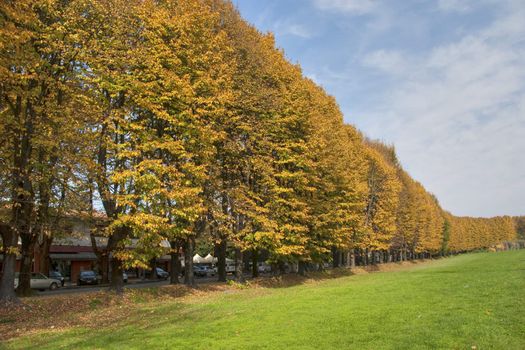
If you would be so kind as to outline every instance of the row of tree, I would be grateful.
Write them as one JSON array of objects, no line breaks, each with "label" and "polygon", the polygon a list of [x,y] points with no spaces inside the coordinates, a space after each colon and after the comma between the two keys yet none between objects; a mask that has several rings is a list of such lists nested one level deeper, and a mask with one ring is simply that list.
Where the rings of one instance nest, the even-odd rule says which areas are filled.
[{"label": "row of tree", "polygon": [[219,280],[225,280],[226,248],[234,248],[240,277],[243,257],[264,251],[273,264],[297,263],[301,272],[313,264],[327,261],[365,264],[432,256],[452,251],[467,251],[514,239],[517,233],[510,218],[481,219],[457,218],[442,210],[437,200],[402,169],[392,147],[367,139],[351,125],[345,125],[336,101],[303,75],[299,67],[288,62],[270,34],[262,34],[244,21],[229,0],[7,0],[0,2],[0,226],[3,258],[0,300],[14,300],[13,283],[16,255],[21,254],[19,293],[29,292],[29,277],[35,246],[51,241],[61,219],[73,212],[86,214],[94,219],[102,211],[104,219],[93,234],[107,237],[107,245],[96,249],[104,275],[120,291],[124,266],[147,266],[151,259],[166,253],[165,242],[170,242],[172,258],[172,282],[178,283],[179,255],[184,253],[186,269],[185,282],[193,285],[192,260],[196,238],[214,243],[219,259]]},{"label": "row of tree", "polygon": [[469,251],[482,248],[488,248],[502,242],[509,241],[517,238],[517,231],[516,222],[510,217],[482,218],[455,217],[446,212],[445,216],[450,224],[450,234],[448,244],[448,249],[455,252]]}]

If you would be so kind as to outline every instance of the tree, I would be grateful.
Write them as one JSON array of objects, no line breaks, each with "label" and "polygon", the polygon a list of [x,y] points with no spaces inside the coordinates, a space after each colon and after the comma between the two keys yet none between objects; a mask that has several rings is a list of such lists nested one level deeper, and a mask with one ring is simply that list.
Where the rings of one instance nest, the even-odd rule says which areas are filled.
[{"label": "tree", "polygon": [[5,260],[0,299],[9,300],[14,298],[13,292],[9,290],[13,284],[14,262],[19,236],[22,242],[20,252],[22,256],[19,286],[19,292],[24,295],[30,293],[30,272],[36,238],[49,228],[51,213],[62,206],[64,194],[74,186],[74,168],[79,146],[75,137],[84,127],[84,122],[90,116],[78,77],[83,65],[78,59],[79,52],[85,43],[79,40],[82,19],[80,2],[74,1],[57,2],[51,1],[18,1],[0,3],[0,45],[2,49],[0,57],[1,97],[2,141],[2,169],[8,169],[1,174],[2,187],[11,189],[4,197],[11,208],[11,217],[3,234],[5,246],[4,256]]},{"label": "tree", "polygon": [[[229,97],[229,66],[224,56],[229,52],[225,35],[220,29],[218,15],[200,1],[167,1],[160,4],[153,2],[137,2],[132,6],[118,2],[123,8],[118,17],[101,11],[113,25],[100,39],[95,61],[91,65],[94,74],[90,81],[99,88],[102,103],[108,107],[99,127],[101,138],[96,175],[98,187],[105,209],[112,221],[108,228],[109,244],[116,264],[143,265],[153,257],[162,253],[162,241],[172,241],[175,251],[184,241],[186,255],[191,254],[197,229],[207,230],[206,211],[201,209],[207,191],[208,165],[213,154],[212,145],[217,137],[217,126],[225,113],[224,107]],[[125,241],[135,239],[136,250],[126,249]],[[122,57],[118,50],[119,45],[127,45],[129,49]],[[191,266],[187,266],[186,277],[191,276]],[[124,37],[125,43],[113,39]],[[138,27],[142,28],[140,32],[133,31]]]},{"label": "tree", "polygon": [[[366,200],[367,190],[366,177],[367,165],[362,137],[351,125],[344,125],[342,115],[334,99],[310,81],[304,80],[307,96],[306,100],[307,106],[303,112],[308,115],[310,123],[312,127],[309,136],[309,144],[312,160],[312,172],[311,183],[315,190],[308,201],[312,214],[316,219],[309,222],[309,239],[307,247],[306,262],[320,263],[330,259],[331,253],[335,267],[340,265],[342,251],[348,252],[354,248],[354,243],[359,239],[363,229],[363,214]],[[352,258],[347,256],[347,264],[351,263]]]},{"label": "tree", "polygon": [[360,243],[360,247],[364,252],[365,264],[371,252],[372,263],[377,261],[376,252],[383,253],[389,249],[396,230],[396,214],[399,201],[400,184],[397,178],[395,168],[375,149],[369,146],[367,155],[368,165],[368,171],[367,175],[368,183],[368,191],[367,202],[365,211],[364,236]]},{"label": "tree", "polygon": [[515,220],[516,224],[516,228],[517,234],[520,239],[525,239],[525,216],[520,216],[522,217],[516,217]]}]

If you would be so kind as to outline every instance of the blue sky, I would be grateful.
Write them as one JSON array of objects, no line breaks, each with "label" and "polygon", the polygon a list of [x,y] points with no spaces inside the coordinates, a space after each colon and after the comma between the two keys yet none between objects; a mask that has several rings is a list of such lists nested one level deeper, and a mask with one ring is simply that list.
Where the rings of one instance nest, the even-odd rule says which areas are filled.
[{"label": "blue sky", "polygon": [[401,162],[412,176],[438,197],[443,207],[457,215],[484,216],[525,215],[525,0],[234,0],[244,18],[261,30],[274,32],[278,46],[283,48],[291,61],[302,65],[304,73],[337,98],[347,122],[356,126],[369,136],[395,145]]}]

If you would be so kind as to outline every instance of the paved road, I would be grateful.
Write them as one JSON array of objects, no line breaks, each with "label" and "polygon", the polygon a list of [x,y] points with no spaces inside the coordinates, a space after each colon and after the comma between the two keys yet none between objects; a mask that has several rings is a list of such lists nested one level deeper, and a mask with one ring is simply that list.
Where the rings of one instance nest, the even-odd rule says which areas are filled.
[{"label": "paved road", "polygon": [[[75,286],[60,288],[56,290],[52,291],[48,290],[44,291],[38,291],[37,295],[47,296],[50,295],[71,294],[99,292],[98,291],[108,290],[109,287],[106,285],[98,285],[94,286]],[[144,282],[128,283],[123,287],[131,289],[138,288],[147,288],[160,286],[169,284],[169,281],[149,281],[148,282]]]},{"label": "paved road", "polygon": [[[107,290],[110,288],[106,285],[86,286],[81,286],[71,285],[73,286],[68,286],[52,291],[48,290],[44,291],[36,291],[36,294],[42,296],[46,296],[66,294],[90,293]],[[124,285],[124,288],[129,289],[136,289],[157,287],[167,285],[169,285],[169,280],[159,280],[155,281],[143,280],[130,280],[130,282]],[[203,284],[212,283],[217,281],[217,277],[216,276],[212,277],[196,277],[196,284]],[[234,277],[229,275],[227,278],[231,279]],[[246,275],[247,279],[250,276]]]}]

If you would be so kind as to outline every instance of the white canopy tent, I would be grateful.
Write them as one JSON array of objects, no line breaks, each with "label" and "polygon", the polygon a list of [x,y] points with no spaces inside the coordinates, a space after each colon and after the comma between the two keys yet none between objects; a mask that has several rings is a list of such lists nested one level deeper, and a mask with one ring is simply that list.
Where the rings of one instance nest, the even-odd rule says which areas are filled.
[{"label": "white canopy tent", "polygon": [[210,254],[209,254],[204,258],[203,259],[203,263],[205,263],[212,264],[217,263],[218,259],[214,257]]},{"label": "white canopy tent", "polygon": [[200,264],[205,263],[204,258],[198,254],[195,254],[193,258],[193,263],[196,264]]},{"label": "white canopy tent", "polygon": [[[218,262],[218,258],[213,256],[209,254],[205,257],[200,256],[199,254],[195,254],[193,258],[193,263],[196,264],[217,264]],[[227,264],[233,264],[235,260],[227,258],[225,259]]]}]

